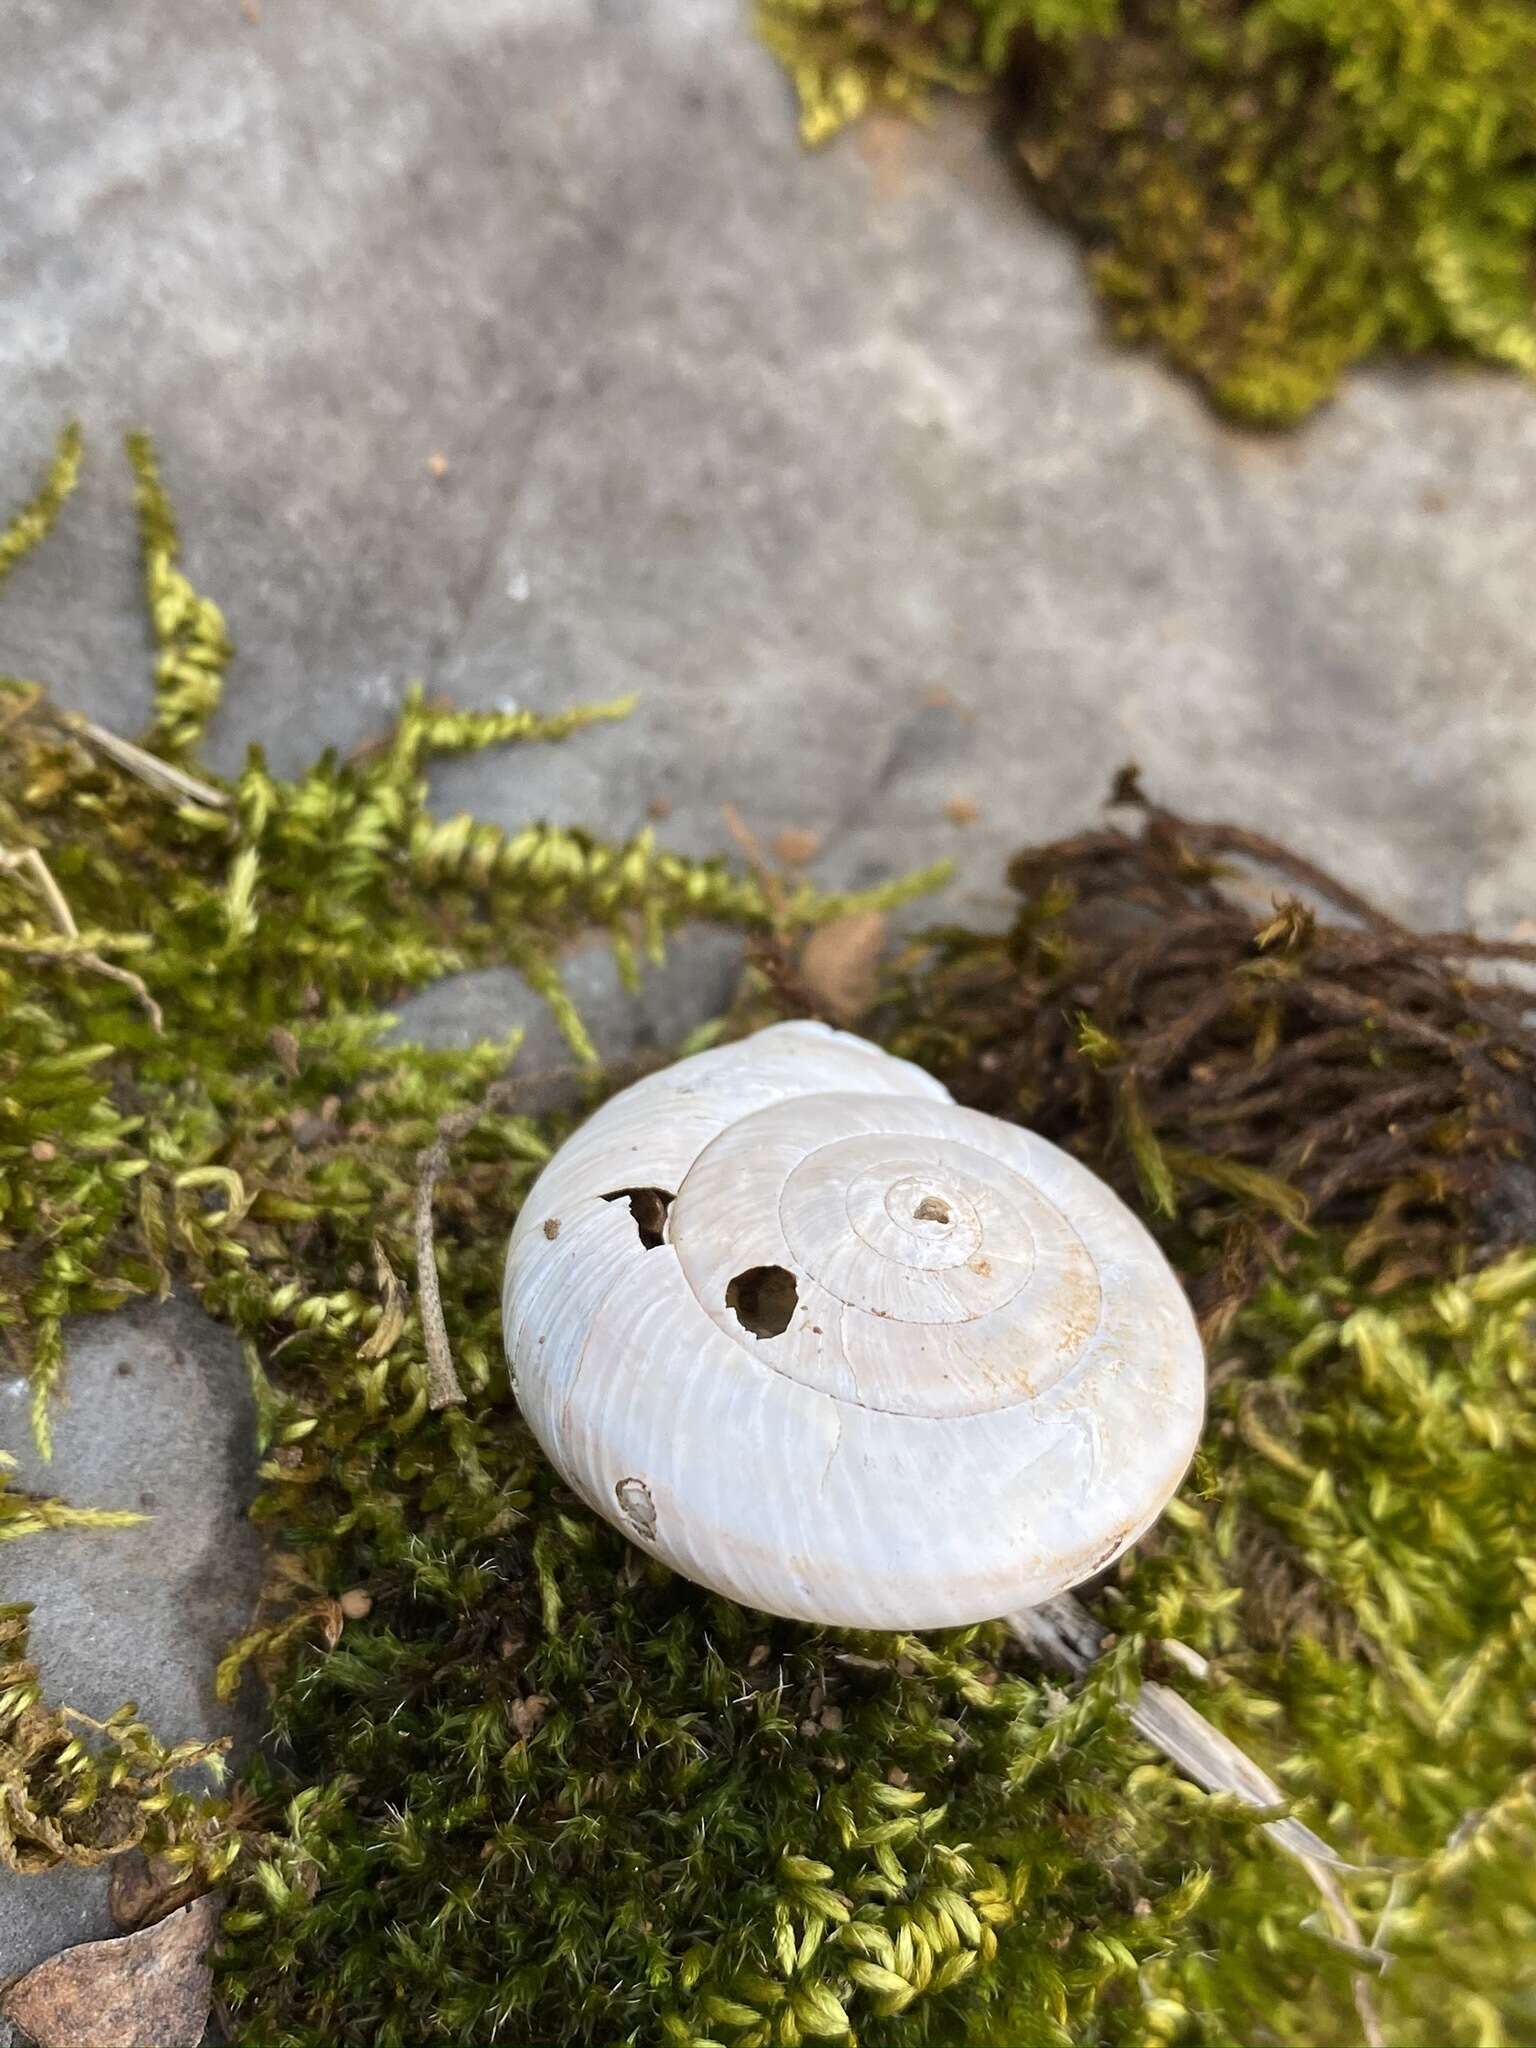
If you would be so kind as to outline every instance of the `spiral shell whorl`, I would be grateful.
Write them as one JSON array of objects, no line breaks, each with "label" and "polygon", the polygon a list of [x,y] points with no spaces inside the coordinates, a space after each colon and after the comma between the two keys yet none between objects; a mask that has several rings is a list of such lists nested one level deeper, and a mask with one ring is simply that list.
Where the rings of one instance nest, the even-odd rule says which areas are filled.
[{"label": "spiral shell whorl", "polygon": [[[669,1233],[691,1291],[718,1328],[786,1376],[871,1409],[929,1417],[977,1414],[1044,1391],[1069,1365],[1097,1324],[1101,1296],[1092,1258],[1066,1215],[1034,1184],[1028,1135],[946,1102],[839,1093],[791,1098],[731,1124],[701,1153],[679,1189]],[[796,1317],[782,1337],[750,1336],[726,1304],[731,1276],[745,1267],[783,1267],[795,1275]]]},{"label": "spiral shell whorl", "polygon": [[[508,1350],[522,1407],[552,1460],[595,1509],[680,1570],[753,1606],[853,1626],[925,1627],[981,1619],[1062,1591],[1122,1549],[1159,1513],[1192,1452],[1201,1417],[1203,1370],[1191,1314],[1153,1242],[1116,1197],[1086,1169],[1037,1136],[957,1106],[929,1075],[825,1026],[792,1023],[682,1063],[613,1099],[559,1153],[530,1195],[509,1250],[505,1303]],[[640,1188],[671,1198],[662,1242],[647,1247],[621,1194]],[[753,1279],[776,1289],[770,1315],[746,1306]]]}]

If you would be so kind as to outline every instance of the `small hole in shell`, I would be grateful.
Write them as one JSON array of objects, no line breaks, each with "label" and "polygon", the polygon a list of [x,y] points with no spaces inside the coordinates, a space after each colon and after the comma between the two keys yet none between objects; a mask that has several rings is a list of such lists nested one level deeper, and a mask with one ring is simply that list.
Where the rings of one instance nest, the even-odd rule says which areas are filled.
[{"label": "small hole in shell", "polygon": [[642,1479],[627,1476],[616,1483],[615,1495],[620,1512],[626,1523],[636,1534],[647,1539],[655,1538],[657,1519],[653,1498],[648,1487]]},{"label": "small hole in shell", "polygon": [[922,1222],[934,1222],[946,1225],[952,1221],[951,1212],[947,1204],[937,1196],[927,1195],[920,1200],[913,1212],[914,1220]]},{"label": "small hole in shell", "polygon": [[627,1200],[643,1247],[647,1249],[658,1248],[663,1244],[667,1214],[674,1197],[671,1192],[655,1187],[624,1188],[607,1194],[602,1198],[610,1202]]},{"label": "small hole in shell", "polygon": [[746,1331],[758,1338],[776,1337],[787,1329],[797,1304],[798,1296],[794,1277],[786,1268],[770,1265],[747,1269],[731,1280],[726,1291],[726,1303]]}]

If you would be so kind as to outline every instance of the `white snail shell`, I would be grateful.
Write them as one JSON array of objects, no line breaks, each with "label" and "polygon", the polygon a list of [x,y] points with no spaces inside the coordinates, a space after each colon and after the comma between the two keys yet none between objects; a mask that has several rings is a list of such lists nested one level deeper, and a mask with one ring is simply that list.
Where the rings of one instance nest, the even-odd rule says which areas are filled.
[{"label": "white snail shell", "polygon": [[1205,1394],[1202,1349],[1189,1305],[1153,1240],[1124,1204],[1085,1167],[1036,1134],[957,1105],[933,1077],[849,1034],[797,1021],[685,1060],[613,1097],[567,1142],[538,1178],[511,1237],[503,1296],[506,1345],[518,1401],[552,1463],[592,1508],[674,1569],[744,1604],[796,1618],[856,1627],[916,1629],[968,1623],[1039,1603],[1092,1575],[1146,1530],[1175,1491],[1197,1443]]}]

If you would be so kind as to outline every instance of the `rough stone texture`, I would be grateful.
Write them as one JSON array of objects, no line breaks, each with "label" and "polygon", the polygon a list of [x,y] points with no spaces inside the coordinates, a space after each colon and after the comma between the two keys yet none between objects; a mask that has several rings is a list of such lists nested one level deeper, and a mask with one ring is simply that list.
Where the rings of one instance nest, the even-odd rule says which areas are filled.
[{"label": "rough stone texture", "polygon": [[212,1996],[211,1970],[204,1958],[217,1924],[218,1900],[210,1894],[142,1932],[70,1949],[39,1966],[0,1997],[0,2011],[41,2048],[194,2048],[203,2038]]},{"label": "rough stone texture", "polygon": [[[595,1040],[610,1056],[672,1048],[697,1024],[727,1007],[741,970],[744,946],[737,935],[703,927],[678,934],[659,969],[643,963],[641,987],[635,995],[623,987],[610,947],[600,941],[569,952],[561,965],[565,983]],[[515,970],[497,968],[450,976],[398,1005],[399,1033],[433,1046],[466,1047],[522,1028],[517,1070],[530,1076],[568,1069],[572,1056],[545,1003],[528,989]]]},{"label": "rough stone texture", "polygon": [[[827,879],[860,878],[945,851],[962,859],[965,897],[987,897],[1009,844],[1080,823],[1127,754],[1169,800],[1290,832],[1404,909],[1435,920],[1521,916],[1536,872],[1529,576],[1536,538],[1536,390],[1491,372],[1374,373],[1293,439],[1234,436],[1155,363],[1106,345],[1073,247],[1026,213],[976,123],[962,113],[930,132],[876,124],[814,158],[798,150],[785,82],[746,32],[741,0],[264,0],[254,23],[234,0],[129,0],[85,13],[58,0],[9,0],[0,156],[12,232],[0,357],[0,478],[24,475],[72,408],[97,431],[98,466],[66,534],[5,593],[0,660],[55,680],[68,699],[129,727],[148,701],[122,477],[108,436],[136,418],[155,427],[191,539],[191,566],[225,602],[244,652],[213,752],[228,767],[257,736],[284,767],[375,729],[413,672],[472,702],[557,703],[640,688],[636,720],[553,752],[455,764],[441,796],[508,822],[539,812],[627,829],[661,796],[675,842],[717,847],[727,797],[761,829],[821,828]],[[954,794],[982,805],[969,829],[943,816]]]},{"label": "rough stone texture", "polygon": [[[816,159],[799,152],[786,84],[745,30],[746,0],[124,0],[6,0],[0,73],[0,496],[22,489],[67,413],[85,417],[96,459],[59,535],[0,598],[0,667],[47,678],[67,701],[131,731],[149,700],[119,429],[150,424],[187,529],[189,569],[225,606],[242,649],[212,753],[228,769],[257,738],[284,769],[375,732],[413,674],[467,702],[553,705],[640,689],[639,714],[566,745],[453,764],[439,798],[510,824],[538,814],[629,831],[665,799],[667,837],[690,850],[728,845],[719,806],[730,799],[764,837],[791,826],[823,833],[822,880],[855,883],[949,852],[962,863],[953,911],[992,914],[1005,851],[1091,817],[1115,763],[1134,756],[1165,800],[1284,832],[1416,918],[1507,926],[1528,913],[1536,871],[1531,565],[1536,558],[1536,389],[1487,371],[1379,371],[1291,439],[1235,436],[1157,365],[1105,342],[1073,247],[1025,211],[976,120],[956,108],[929,131],[872,123]],[[188,1561],[233,1542],[227,1433],[233,1362],[190,1310],[165,1310],[84,1338],[55,1482],[84,1499],[136,1499],[172,1455],[193,1527],[18,1545],[3,1569],[45,1597],[37,1644],[56,1687],[104,1708],[134,1690],[174,1734],[205,1728],[208,1664],[239,1613],[246,1564],[187,1603]],[[719,1005],[729,953],[686,949],[636,1025],[593,955],[572,968],[607,1051],[677,1034]],[[0,1960],[106,1931],[95,1886],[69,1876],[0,1888]],[[440,1039],[500,1032],[528,1010],[514,976],[472,976],[417,1000],[406,1020]],[[221,1362],[181,1408],[150,1352]],[[0,1403],[0,1442],[25,1440],[15,1395]],[[90,1358],[122,1426],[104,1428]],[[945,816],[955,797],[980,806],[968,827]],[[167,1577],[133,1583],[130,1556]]]},{"label": "rough stone texture", "polygon": [[[252,1488],[252,1410],[239,1345],[192,1304],[174,1301],[76,1321],[69,1332],[68,1405],[58,1412],[54,1461],[45,1467],[31,1449],[24,1382],[0,1377],[0,1442],[19,1457],[21,1485],[77,1503],[139,1509],[151,1519],[121,1530],[59,1532],[26,1539],[3,1550],[3,1598],[36,1602],[29,1653],[39,1665],[47,1694],[102,1719],[129,1698],[168,1740],[246,1732],[239,1715],[213,1699],[213,1660],[250,1620],[261,1575],[260,1542],[242,1514]],[[64,1871],[24,1880],[0,1872],[0,1982],[28,1968],[61,1946],[110,1934],[106,1871]]]}]

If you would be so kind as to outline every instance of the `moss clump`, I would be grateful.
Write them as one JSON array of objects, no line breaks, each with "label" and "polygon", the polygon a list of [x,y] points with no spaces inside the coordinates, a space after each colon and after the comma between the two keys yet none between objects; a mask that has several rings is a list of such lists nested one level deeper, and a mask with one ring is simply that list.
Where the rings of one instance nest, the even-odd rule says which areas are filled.
[{"label": "moss clump", "polygon": [[[1169,1249],[1195,1285],[1224,1273],[1206,1451],[1168,1521],[1098,1596],[1116,1641],[1081,1689],[1059,1691],[996,1625],[919,1639],[810,1629],[742,1611],[664,1572],[591,1517],[546,1467],[510,1399],[498,1335],[501,1249],[527,1185],[572,1119],[499,1109],[469,1123],[514,1048],[435,1053],[388,1035],[384,1002],[451,965],[509,959],[545,986],[589,1056],[555,976],[561,938],[595,923],[626,945],[691,914],[721,916],[756,936],[769,1009],[793,1006],[796,928],[838,906],[660,853],[535,826],[513,836],[426,813],[422,772],[432,750],[536,736],[562,722],[442,711],[414,699],[380,748],[282,783],[254,759],[232,784],[201,780],[181,673],[175,715],[153,729],[179,781],[15,686],[0,726],[0,839],[41,859],[0,875],[0,1185],[8,1338],[30,1359],[43,1429],[59,1371],[59,1316],[176,1282],[241,1333],[257,1395],[272,1576],[263,1615],[220,1673],[226,1690],[254,1663],[268,1680],[273,1744],[228,1807],[168,1791],[176,1756],[124,1725],[92,1765],[40,1706],[14,1613],[0,1632],[0,1812],[73,1816],[57,1840],[30,1822],[28,1863],[94,1855],[135,1837],[233,1885],[219,1965],[236,2037],[255,2048],[505,2040],[786,2048],[814,2040],[1021,2044],[1388,2040],[1405,2046],[1523,2039],[1536,2012],[1536,1811],[1530,1769],[1536,1503],[1516,1479],[1536,1440],[1529,1365],[1536,1254],[1476,1264],[1494,1171],[1527,1164],[1531,1049],[1439,946],[1396,933],[1371,967],[1437,1041],[1354,1016],[1333,1048],[1340,1093],[1429,1079],[1443,1089],[1442,1184],[1420,1185],[1419,1133],[1356,1185],[1326,1184],[1356,1142],[1346,1115],[1285,1160],[1312,1095],[1265,1110],[1228,1087],[1218,1159],[1201,1132],[1200,1067],[1286,1074],[1309,1035],[1293,988],[1347,987],[1366,968],[1338,925],[1246,910],[1218,870],[1231,848],[1154,813],[1143,841],[1109,834],[1020,858],[1020,924],[1005,940],[949,935],[911,958],[882,1015],[884,1033],[1008,1115],[1047,1109],[1057,1134],[1134,1190],[1138,1166]],[[1121,1708],[1145,1672],[1175,1681],[1275,1774],[1306,1818],[1363,1868],[1347,1881],[1370,1952],[1342,1949],[1250,1812],[1202,1795],[1135,1739]],[[435,1261],[465,1402],[432,1408],[411,1226],[420,1170],[446,1118],[457,1135],[439,1183]],[[1425,1234],[1422,1277],[1356,1243],[1406,1178]],[[11,1530],[43,1540],[59,1504],[11,1501]],[[167,507],[155,492],[146,545],[166,558]],[[1162,1646],[1174,1636],[1210,1661],[1199,1681]],[[1146,972],[1115,977],[1103,930]]]},{"label": "moss clump", "polygon": [[799,86],[806,136],[816,141],[873,103],[910,105],[934,82],[994,91],[1024,178],[1045,209],[1080,236],[1115,330],[1128,340],[1153,342],[1237,418],[1266,426],[1294,422],[1330,395],[1348,366],[1380,351],[1454,349],[1536,372],[1536,12],[1519,0],[1119,0],[762,0],[760,22]]},{"label": "moss clump", "polygon": [[[1115,1705],[1174,1633],[1213,1659],[1201,1707],[1259,1756],[1348,1856],[1405,1858],[1402,1872],[1355,1883],[1362,1918],[1396,1959],[1377,1993],[1394,2044],[1522,2039],[1536,1926],[1531,1785],[1530,1506],[1511,1481],[1535,1444],[1528,1335],[1536,1266],[1529,1258],[1445,1290],[1407,1289],[1371,1306],[1326,1262],[1260,1293],[1221,1354],[1207,1458],[1155,1545],[1120,1573],[1107,1609],[1121,1642],[1088,1688],[1069,1698],[1026,1667],[997,1627],[923,1640],[811,1630],[744,1613],[649,1566],[563,1495],[497,1394],[451,1430],[374,1407],[351,1357],[332,1352],[313,1453],[270,1483],[262,1512],[311,1593],[281,1661],[276,1699],[282,1766],[260,1782],[262,1801],[290,1800],[227,1927],[226,1985],[250,2042],[532,2040],[777,2042],[822,2039],[1007,2043],[1271,2038],[1298,2043],[1357,2038],[1350,1961],[1319,1931],[1316,1895],[1239,1813],[1199,1795],[1129,1735]],[[457,1324],[494,1344],[494,1247],[450,1265]],[[366,1589],[372,1610],[326,1645],[346,1585]]]},{"label": "moss clump", "polygon": [[886,1009],[896,1047],[938,1072],[964,1102],[1026,1123],[1086,1157],[1130,1198],[1189,1231],[1179,1256],[1210,1336],[1217,1339],[1289,1243],[1322,1225],[1338,1233],[1342,1265],[1384,1292],[1407,1278],[1441,1276],[1532,1237],[1536,1150],[1536,1041],[1529,998],[1506,971],[1536,962],[1536,945],[1457,933],[1415,934],[1301,855],[1242,827],[1186,821],[1146,801],[1132,769],[1118,777],[1113,801],[1141,816],[1139,832],[1108,828],[1019,852],[1009,870],[1023,903],[1012,930],[996,937],[954,932],[923,942]]},{"label": "moss clump", "polygon": [[[235,1807],[177,1785],[178,1777],[198,1769],[221,1773],[223,1744],[161,1744],[129,1704],[101,1724],[73,1711],[44,1705],[37,1668],[26,1659],[29,1607],[0,1605],[0,1873],[25,1876],[64,1865],[88,1869],[140,1845],[175,1871],[193,1871],[210,1883],[226,1875],[244,1850]],[[138,1518],[68,1513],[56,1503],[41,1504],[42,1526],[91,1525]]]}]

